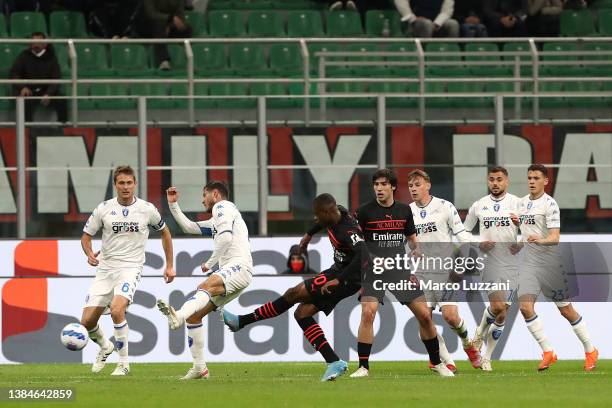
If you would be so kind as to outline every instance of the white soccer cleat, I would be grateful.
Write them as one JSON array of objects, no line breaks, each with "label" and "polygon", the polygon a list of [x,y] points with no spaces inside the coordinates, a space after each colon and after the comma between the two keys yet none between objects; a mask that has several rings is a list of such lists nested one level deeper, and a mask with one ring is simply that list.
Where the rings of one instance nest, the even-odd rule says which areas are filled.
[{"label": "white soccer cleat", "polygon": [[124,376],[128,375],[130,370],[129,365],[129,363],[118,363],[115,369],[111,374],[113,376]]},{"label": "white soccer cleat", "polygon": [[184,319],[181,319],[177,314],[174,308],[161,299],[157,299],[157,306],[160,312],[166,316],[168,320],[169,327],[173,330],[175,330],[182,326],[184,322]]},{"label": "white soccer cleat", "polygon": [[490,372],[493,371],[490,359],[486,358],[483,357],[481,361],[481,369],[484,371]]},{"label": "white soccer cleat", "polygon": [[482,336],[476,335],[471,342],[472,346],[477,350],[480,352],[482,348],[484,341],[484,337]]},{"label": "white soccer cleat", "polygon": [[432,369],[432,371],[436,372],[442,377],[453,377],[455,376],[451,370],[443,363],[439,363],[441,364],[435,365]]},{"label": "white soccer cleat", "polygon": [[94,373],[99,373],[105,366],[107,358],[112,354],[115,349],[114,342],[108,341],[106,347],[101,347],[99,352],[96,358],[96,360],[93,364],[91,370]]},{"label": "white soccer cleat", "polygon": [[351,378],[357,378],[368,377],[369,375],[369,370],[364,367],[359,367],[355,372],[350,375]]},{"label": "white soccer cleat", "polygon": [[191,367],[188,371],[185,376],[181,377],[180,380],[189,380],[204,379],[208,379],[209,377],[209,371],[206,367],[202,370]]}]

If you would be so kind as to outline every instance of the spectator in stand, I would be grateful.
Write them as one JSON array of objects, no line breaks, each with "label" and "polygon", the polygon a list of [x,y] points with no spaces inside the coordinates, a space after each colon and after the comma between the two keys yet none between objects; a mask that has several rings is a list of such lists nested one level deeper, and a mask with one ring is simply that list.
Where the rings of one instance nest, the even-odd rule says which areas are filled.
[{"label": "spectator in stand", "polygon": [[128,37],[131,33],[138,10],[138,0],[99,0],[92,11],[89,15],[88,22],[89,31],[94,35],[98,37],[115,39]]},{"label": "spectator in stand", "polygon": [[527,31],[525,21],[527,13],[527,0],[483,0],[483,14],[485,19],[485,23],[490,37],[521,37],[526,35]]},{"label": "spectator in stand", "polygon": [[463,37],[487,37],[487,31],[486,27],[483,23],[481,1],[479,0],[457,0],[455,3],[455,11],[454,18],[459,22],[461,35]]},{"label": "spectator in stand", "polygon": [[[191,28],[186,24],[184,11],[185,0],[142,0],[141,9],[137,19],[137,32],[144,37],[153,38],[186,38],[191,37]],[[155,58],[160,70],[168,70],[171,68],[170,63],[170,56],[166,44],[155,44]]]},{"label": "spectator in stand", "polygon": [[316,274],[316,272],[308,267],[309,265],[307,253],[298,245],[293,245],[290,249],[289,256],[287,262],[287,269],[281,273],[285,274]]},{"label": "spectator in stand", "polygon": [[559,35],[560,27],[560,16],[563,9],[563,0],[528,0],[528,15],[526,22],[529,34],[534,36],[545,37],[556,37]]},{"label": "spectator in stand", "polygon": [[401,20],[407,27],[407,34],[411,34],[414,37],[459,37],[459,23],[455,20],[451,18],[454,10],[454,0],[395,0],[395,4],[397,9],[402,16]]},{"label": "spectator in stand", "polygon": [[[47,79],[61,79],[60,67],[52,45],[48,44],[45,40],[46,36],[40,32],[34,32],[31,38],[37,40],[31,43],[29,48],[21,52],[14,61],[10,71],[10,79],[32,79],[36,80]],[[18,96],[29,97],[43,97],[40,99],[33,99],[27,98],[25,101],[25,120],[29,122],[33,122],[33,116],[34,110],[37,106],[52,107],[57,112],[57,120],[60,122],[67,122],[67,103],[65,99],[49,99],[53,96],[61,96],[58,84],[21,84],[14,85],[15,94]]]}]

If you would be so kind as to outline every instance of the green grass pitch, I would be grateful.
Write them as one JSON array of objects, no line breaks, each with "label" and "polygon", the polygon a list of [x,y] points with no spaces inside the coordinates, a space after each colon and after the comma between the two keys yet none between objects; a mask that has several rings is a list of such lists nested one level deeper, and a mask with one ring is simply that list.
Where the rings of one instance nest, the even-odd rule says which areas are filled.
[{"label": "green grass pitch", "polygon": [[[188,406],[211,407],[327,407],[331,406],[346,407],[467,407],[599,407],[612,405],[612,360],[600,361],[596,371],[589,373],[582,372],[582,361],[560,361],[546,372],[537,373],[535,361],[493,361],[495,372],[487,373],[472,369],[467,362],[459,362],[459,372],[455,378],[441,378],[429,372],[425,362],[372,362],[370,378],[352,379],[345,375],[333,382],[320,383],[319,379],[324,370],[324,363],[209,363],[210,380],[179,382],[178,378],[189,368],[190,364],[144,364],[132,363],[130,376],[121,378],[109,376],[115,364],[109,363],[99,375],[91,374],[89,364],[45,364],[5,365],[0,367],[0,387],[70,387],[76,390],[76,401],[47,403],[0,402],[0,406],[15,407],[65,406],[70,407],[167,407],[176,408]],[[356,364],[351,362],[348,374],[356,369]]]}]

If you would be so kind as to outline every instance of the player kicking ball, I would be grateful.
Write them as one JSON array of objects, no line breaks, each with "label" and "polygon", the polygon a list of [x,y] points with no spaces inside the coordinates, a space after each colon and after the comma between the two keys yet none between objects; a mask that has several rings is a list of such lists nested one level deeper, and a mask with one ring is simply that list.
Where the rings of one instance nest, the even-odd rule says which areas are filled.
[{"label": "player kicking ball", "polygon": [[211,181],[203,189],[203,204],[207,212],[212,212],[212,216],[209,220],[196,222],[189,220],[183,213],[178,205],[179,193],[175,187],[167,188],[167,200],[173,216],[183,232],[196,235],[212,236],[214,240],[213,254],[202,266],[203,273],[208,273],[218,263],[219,269],[211,274],[209,278],[199,285],[195,294],[185,302],[180,309],[176,310],[160,298],[157,302],[158,309],[168,318],[169,327],[174,331],[186,323],[189,347],[193,360],[193,365],[181,380],[209,378],[209,371],[204,359],[204,331],[202,319],[211,312],[237,298],[252,281],[253,265],[250,247],[248,229],[239,211],[233,203],[228,201],[229,191],[225,182]]},{"label": "player kicking ball", "polygon": [[519,213],[521,217],[513,217],[513,223],[520,225],[525,260],[519,272],[519,294],[520,310],[531,334],[541,347],[543,355],[537,370],[544,371],[557,361],[557,357],[544,331],[542,322],[536,313],[534,308],[537,297],[541,292],[555,303],[560,313],[571,325],[574,332],[583,345],[585,354],[584,371],[591,371],[595,369],[598,357],[598,350],[593,346],[583,318],[574,308],[569,299],[571,295],[565,277],[558,245],[560,237],[560,210],[555,200],[545,192],[545,187],[548,183],[547,168],[540,164],[532,164],[528,169],[528,186],[530,193],[521,199]]},{"label": "player kicking ball", "polygon": [[[97,267],[95,278],[88,292],[80,323],[89,331],[89,338],[101,347],[91,371],[97,373],[103,369],[109,356],[117,349],[119,361],[111,376],[126,376],[130,370],[128,359],[128,336],[129,328],[126,319],[126,310],[132,302],[137,285],[139,283],[145,258],[145,248],[150,228],[160,232],[166,260],[164,279],[168,284],[174,279],[172,239],[169,230],[153,204],[135,197],[134,193],[137,185],[134,170],[128,166],[120,166],[115,169],[113,178],[117,197],[103,202],[96,207],[84,227],[81,243],[89,264]],[[114,325],[115,344],[106,338],[98,323],[101,315],[109,311]],[[101,249],[97,252],[92,251],[92,237],[102,230]]]},{"label": "player kicking ball", "polygon": [[509,182],[507,170],[503,167],[498,166],[488,169],[487,182],[490,194],[481,198],[470,207],[464,223],[466,229],[471,232],[478,224],[481,241],[480,248],[486,255],[485,267],[482,272],[482,281],[492,283],[510,283],[511,291],[492,291],[488,293],[489,307],[485,309],[480,324],[477,328],[472,343],[476,349],[481,350],[483,344],[486,340],[487,348],[481,359],[481,370],[486,371],[492,371],[491,358],[494,350],[503,332],[507,311],[511,305],[513,296],[515,294],[518,277],[518,266],[516,253],[520,250],[517,244],[518,229],[512,221],[513,214],[517,214],[520,202],[519,198],[507,192]]},{"label": "player kicking ball", "polygon": [[333,196],[325,193],[316,197],[312,203],[317,222],[327,229],[328,235],[334,249],[334,263],[332,267],[288,290],[280,297],[257,308],[252,313],[238,316],[223,309],[224,323],[235,333],[246,326],[262,320],[273,318],[284,313],[294,305],[299,304],[294,313],[294,317],[303,331],[304,335],[314,348],[320,353],[327,363],[327,368],[320,381],[331,381],[345,373],[348,367],[347,363],[339,358],[326,339],[323,331],[314,319],[314,315],[321,311],[328,315],[340,301],[356,293],[360,288],[360,279],[363,261],[367,261],[367,253],[360,228],[356,221],[345,208],[337,205]]}]

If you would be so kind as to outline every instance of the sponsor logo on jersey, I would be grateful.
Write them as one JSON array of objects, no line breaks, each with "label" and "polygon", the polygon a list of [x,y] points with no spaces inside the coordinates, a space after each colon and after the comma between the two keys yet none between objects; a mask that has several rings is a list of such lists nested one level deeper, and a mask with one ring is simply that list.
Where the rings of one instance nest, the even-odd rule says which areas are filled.
[{"label": "sponsor logo on jersey", "polygon": [[394,233],[390,232],[386,233],[378,233],[374,232],[372,237],[373,241],[402,241],[403,243],[404,238],[404,234],[402,233]]},{"label": "sponsor logo on jersey", "polygon": [[494,216],[492,217],[483,217],[483,224],[484,228],[499,227],[507,227],[511,225],[511,221],[509,217]]},{"label": "sponsor logo on jersey", "polygon": [[114,233],[129,232],[139,232],[139,223],[137,222],[132,222],[125,221],[121,222],[113,222],[112,225],[112,230]]},{"label": "sponsor logo on jersey", "polygon": [[435,232],[439,231],[438,230],[435,222],[431,221],[433,222],[428,222],[423,224],[419,224],[415,225],[415,229],[418,236],[419,235],[426,233]]},{"label": "sponsor logo on jersey", "polygon": [[519,216],[520,224],[527,225],[536,225],[535,216],[536,215],[527,214],[529,215],[521,215],[520,218]]},{"label": "sponsor logo on jersey", "polygon": [[405,226],[406,220],[394,220],[393,219],[386,221],[388,220],[371,221],[366,224],[365,230],[392,230],[403,229]]},{"label": "sponsor logo on jersey", "polygon": [[122,213],[124,217],[127,217],[129,213],[129,210],[127,208],[123,208]]},{"label": "sponsor logo on jersey", "polygon": [[482,211],[488,211],[488,207],[485,205],[482,209]]},{"label": "sponsor logo on jersey", "polygon": [[422,217],[423,219],[426,218],[427,213],[426,210],[422,209],[420,212],[421,219]]},{"label": "sponsor logo on jersey", "polygon": [[385,218],[387,218],[391,220],[392,219],[392,215],[388,214],[385,214]]},{"label": "sponsor logo on jersey", "polygon": [[500,207],[499,203],[495,203],[493,207],[494,211],[497,212],[499,211]]}]

